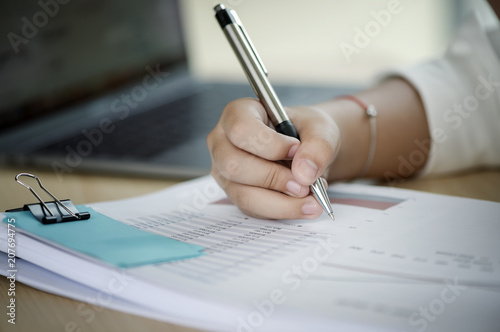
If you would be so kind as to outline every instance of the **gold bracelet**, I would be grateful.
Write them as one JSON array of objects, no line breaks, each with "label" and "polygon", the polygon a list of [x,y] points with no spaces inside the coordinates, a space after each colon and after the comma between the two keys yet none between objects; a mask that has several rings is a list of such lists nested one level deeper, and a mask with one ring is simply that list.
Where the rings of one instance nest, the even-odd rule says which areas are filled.
[{"label": "gold bracelet", "polygon": [[376,121],[377,111],[374,105],[365,103],[357,97],[352,95],[342,95],[334,99],[345,99],[350,100],[354,102],[360,106],[366,113],[369,119],[370,123],[370,143],[367,161],[366,162],[363,168],[357,176],[358,177],[364,177],[368,172],[372,164],[375,155],[377,130],[376,132]]}]

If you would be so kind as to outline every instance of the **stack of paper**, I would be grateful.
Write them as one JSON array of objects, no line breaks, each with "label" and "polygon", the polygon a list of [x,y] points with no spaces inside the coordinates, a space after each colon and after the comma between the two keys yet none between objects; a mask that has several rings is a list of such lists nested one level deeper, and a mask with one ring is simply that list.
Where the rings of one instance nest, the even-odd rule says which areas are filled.
[{"label": "stack of paper", "polygon": [[[176,186],[154,194],[116,202],[92,204],[93,209],[109,217],[136,228],[190,244],[204,247],[204,255],[190,259],[122,268],[66,250],[24,233],[16,233],[16,254],[23,259],[18,270],[18,280],[47,291],[104,306],[149,317],[204,329],[223,331],[302,331],[306,329],[322,331],[472,331],[499,331],[500,324],[500,204],[403,190],[357,185],[336,185],[329,188],[337,222],[332,222],[326,215],[315,221],[269,221],[254,219],[243,214],[225,198],[224,194],[211,178],[206,177]],[[8,247],[7,224],[3,223],[0,238],[0,249],[6,253]],[[7,257],[0,262],[4,275],[8,269]]]},{"label": "stack of paper", "polygon": [[12,232],[23,233],[46,243],[88,258],[94,258],[112,265],[125,268],[147,264],[159,263],[200,256],[204,247],[186,243],[141,230],[103,215],[86,206],[77,206],[77,210],[89,212],[92,217],[88,220],[83,220],[75,222],[63,222],[55,224],[44,224],[38,221],[30,211],[23,211],[6,213],[3,221]]}]

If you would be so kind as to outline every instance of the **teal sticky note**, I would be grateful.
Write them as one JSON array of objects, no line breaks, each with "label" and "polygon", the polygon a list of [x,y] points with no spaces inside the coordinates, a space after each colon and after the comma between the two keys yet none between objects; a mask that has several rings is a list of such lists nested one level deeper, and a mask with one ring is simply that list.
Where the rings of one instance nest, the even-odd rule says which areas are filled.
[{"label": "teal sticky note", "polygon": [[12,212],[6,213],[6,218],[2,221],[7,222],[7,218],[15,218],[15,226],[29,233],[53,243],[98,259],[113,265],[123,268],[166,262],[174,260],[190,258],[202,255],[203,247],[186,243],[156,234],[141,230],[125,224],[99,213],[87,206],[76,206],[79,211],[88,211],[91,215],[90,219],[84,220],[43,225],[28,211]]}]

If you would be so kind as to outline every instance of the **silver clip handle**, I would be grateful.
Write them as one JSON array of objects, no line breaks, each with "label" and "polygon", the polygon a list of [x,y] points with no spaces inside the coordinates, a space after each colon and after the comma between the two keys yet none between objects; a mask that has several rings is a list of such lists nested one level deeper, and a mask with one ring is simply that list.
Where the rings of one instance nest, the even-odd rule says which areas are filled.
[{"label": "silver clip handle", "polygon": [[74,217],[80,220],[80,216],[77,215],[70,210],[58,199],[43,186],[41,180],[36,176],[32,174],[28,173],[20,173],[16,175],[15,180],[20,184],[31,191],[33,194],[39,201],[52,217],[54,216],[53,212],[51,211],[45,203],[35,191],[32,187],[26,184],[19,180],[20,176],[25,176],[30,177],[36,179],[41,189],[43,190],[49,195],[63,208],[70,214]]}]

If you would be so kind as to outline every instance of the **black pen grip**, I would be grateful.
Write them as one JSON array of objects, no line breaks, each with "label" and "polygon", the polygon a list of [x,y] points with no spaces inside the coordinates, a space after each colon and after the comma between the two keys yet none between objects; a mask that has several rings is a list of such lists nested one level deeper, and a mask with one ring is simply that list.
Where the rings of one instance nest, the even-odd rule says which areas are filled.
[{"label": "black pen grip", "polygon": [[288,136],[294,137],[300,140],[299,136],[295,128],[291,122],[290,120],[286,120],[277,125],[275,128],[277,132]]}]

